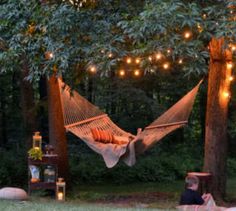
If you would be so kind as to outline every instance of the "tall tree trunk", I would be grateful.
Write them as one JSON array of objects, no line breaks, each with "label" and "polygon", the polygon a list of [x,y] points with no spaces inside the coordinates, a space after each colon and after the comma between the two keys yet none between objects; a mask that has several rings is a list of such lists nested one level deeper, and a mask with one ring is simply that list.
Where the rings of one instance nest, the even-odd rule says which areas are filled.
[{"label": "tall tree trunk", "polygon": [[49,139],[50,143],[54,146],[55,150],[55,151],[58,155],[58,160],[59,158],[58,164],[59,176],[64,178],[67,182],[69,182],[68,177],[69,164],[68,160],[67,143],[64,125],[63,115],[62,111],[60,93],[58,81],[56,77],[57,76],[53,76],[49,79],[48,84],[48,96],[49,128]]},{"label": "tall tree trunk", "polygon": [[5,94],[3,88],[4,87],[0,87],[0,148],[5,146],[7,142],[7,126],[6,122],[7,124],[6,113],[6,107]]},{"label": "tall tree trunk", "polygon": [[232,53],[229,51],[224,49],[224,39],[214,39],[214,37],[210,43],[210,61],[208,83],[208,92],[206,120],[205,150],[204,167],[204,171],[209,172],[212,174],[211,190],[215,198],[219,199],[223,198],[225,194],[226,182],[226,172],[227,150],[227,118],[229,98],[228,94],[230,87],[230,82],[229,78],[231,75],[231,69],[228,65],[232,60]]},{"label": "tall tree trunk", "polygon": [[26,148],[28,149],[32,147],[32,136],[36,129],[36,116],[34,98],[34,91],[31,83],[25,79],[28,75],[29,71],[28,67],[27,62],[24,62],[22,69],[21,78],[20,88],[21,94],[21,103],[22,113],[24,125],[25,136],[25,140]]}]

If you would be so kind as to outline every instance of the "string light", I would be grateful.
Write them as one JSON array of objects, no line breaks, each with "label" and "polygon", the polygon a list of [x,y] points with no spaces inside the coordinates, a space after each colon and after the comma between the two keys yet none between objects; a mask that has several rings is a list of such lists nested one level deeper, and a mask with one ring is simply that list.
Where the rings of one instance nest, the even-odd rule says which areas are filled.
[{"label": "string light", "polygon": [[141,60],[139,59],[141,58],[136,58],[135,61],[136,64],[139,64]]},{"label": "string light", "polygon": [[208,17],[206,16],[208,15],[204,14],[202,15],[203,19],[206,19]]},{"label": "string light", "polygon": [[178,64],[182,64],[183,63],[183,59],[179,59],[178,62]]},{"label": "string light", "polygon": [[235,51],[236,49],[236,45],[235,44],[231,44],[230,42],[229,47],[231,50],[231,51]]},{"label": "string light", "polygon": [[232,69],[233,67],[233,63],[232,62],[228,62],[226,66],[227,66],[227,69]]},{"label": "string light", "polygon": [[161,59],[162,55],[161,53],[157,53],[156,55],[156,59],[159,60]]},{"label": "string light", "polygon": [[46,52],[45,53],[45,58],[48,60],[53,58],[54,56],[52,52],[48,51]]},{"label": "string light", "polygon": [[128,64],[131,64],[132,60],[129,56],[126,60],[127,65]]},{"label": "string light", "polygon": [[167,53],[170,54],[171,53],[171,49],[167,49]]},{"label": "string light", "polygon": [[198,22],[197,26],[199,34],[200,33],[204,30],[203,29],[202,27]]},{"label": "string light", "polygon": [[226,98],[229,98],[230,97],[230,93],[228,92],[223,92],[223,96]]},{"label": "string light", "polygon": [[152,56],[149,56],[148,59],[150,61],[152,61]]},{"label": "string light", "polygon": [[231,75],[229,78],[229,81],[233,81],[234,79],[233,75],[232,77]]},{"label": "string light", "polygon": [[134,71],[134,75],[136,76],[139,76],[140,74],[140,69],[139,71],[138,69]]},{"label": "string light", "polygon": [[105,52],[104,48],[103,50],[102,48],[101,53],[104,54]]},{"label": "string light", "polygon": [[112,58],[113,56],[112,52],[111,54],[110,52],[108,55],[109,58]]},{"label": "string light", "polygon": [[125,71],[124,70],[120,70],[119,73],[119,74],[121,77],[125,76]]},{"label": "string light", "polygon": [[91,67],[90,65],[89,71],[92,73],[96,73],[97,70],[95,66],[93,64]]},{"label": "string light", "polygon": [[168,67],[170,66],[168,62],[167,62],[163,64],[163,68],[166,69],[170,68]]},{"label": "string light", "polygon": [[184,34],[184,38],[187,39],[188,39],[192,36],[192,32],[190,31],[186,31]]}]

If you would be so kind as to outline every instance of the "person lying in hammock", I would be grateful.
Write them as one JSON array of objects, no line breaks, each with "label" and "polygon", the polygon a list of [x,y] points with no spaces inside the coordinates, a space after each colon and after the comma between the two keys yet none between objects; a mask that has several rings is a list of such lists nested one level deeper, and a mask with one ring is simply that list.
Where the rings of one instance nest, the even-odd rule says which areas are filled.
[{"label": "person lying in hammock", "polygon": [[199,185],[199,181],[198,177],[194,176],[190,175],[192,176],[187,176],[185,179],[186,188],[184,192],[181,195],[180,201],[179,204],[182,205],[207,205],[210,200],[212,201],[213,199],[211,195],[212,194],[204,194],[201,196],[197,191]]}]

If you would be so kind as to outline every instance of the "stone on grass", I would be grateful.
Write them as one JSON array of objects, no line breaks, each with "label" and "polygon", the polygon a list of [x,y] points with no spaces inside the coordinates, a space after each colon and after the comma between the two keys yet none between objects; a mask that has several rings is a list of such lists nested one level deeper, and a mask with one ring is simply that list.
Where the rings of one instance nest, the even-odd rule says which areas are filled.
[{"label": "stone on grass", "polygon": [[23,189],[11,187],[6,187],[1,189],[0,190],[0,199],[4,199],[17,200],[26,200],[28,199],[28,195],[27,194]]}]

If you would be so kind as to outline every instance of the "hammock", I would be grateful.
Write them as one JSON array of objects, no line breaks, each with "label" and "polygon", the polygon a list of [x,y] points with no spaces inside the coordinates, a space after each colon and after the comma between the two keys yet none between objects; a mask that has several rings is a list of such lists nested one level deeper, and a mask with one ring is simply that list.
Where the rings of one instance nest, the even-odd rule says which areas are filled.
[{"label": "hammock", "polygon": [[[187,122],[189,116],[199,87],[201,82],[196,86],[174,105],[157,119],[143,130],[139,132],[136,136],[119,128],[109,117],[109,116],[76,92],[71,90],[70,87],[58,79],[60,91],[62,108],[64,120],[64,125],[67,131],[69,131],[81,139],[94,151],[102,155],[107,167],[110,168],[116,165],[121,158],[127,165],[131,166],[135,164],[136,160],[136,154],[142,153],[151,147],[169,133],[178,128],[184,126]],[[93,130],[106,131],[120,144],[114,143],[103,143],[95,140]]]}]

